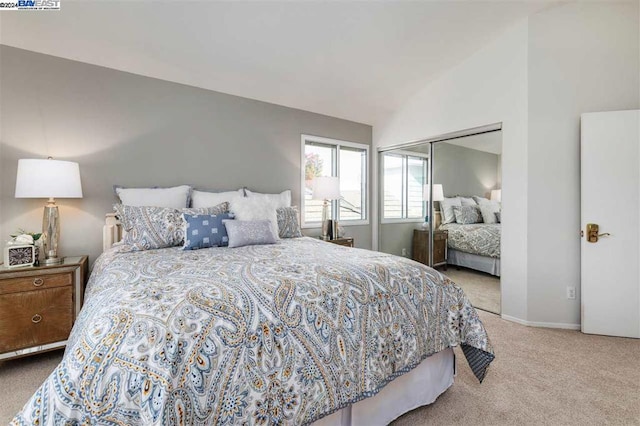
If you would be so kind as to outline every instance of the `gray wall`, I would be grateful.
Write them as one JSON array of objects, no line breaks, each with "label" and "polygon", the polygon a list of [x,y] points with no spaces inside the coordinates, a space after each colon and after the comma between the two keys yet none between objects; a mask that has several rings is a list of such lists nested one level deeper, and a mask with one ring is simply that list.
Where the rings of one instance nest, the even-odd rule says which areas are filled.
[{"label": "gray wall", "polygon": [[489,197],[491,189],[496,189],[499,181],[498,172],[500,165],[500,159],[498,155],[443,142],[434,144],[433,175],[433,182],[443,185],[444,195],[448,197],[459,195],[473,195]]},{"label": "gray wall", "polygon": [[[18,226],[36,231],[41,228],[43,200],[14,199],[17,159],[54,157],[80,163],[84,199],[59,199],[62,233],[60,247],[61,255],[88,253],[93,261],[101,251],[101,234],[105,214],[116,200],[111,185],[140,186],[168,186],[187,183],[203,189],[224,190],[246,186],[259,192],[277,192],[291,188],[294,204],[300,204],[301,133],[371,144],[372,130],[370,126],[303,111],[168,82],[0,45],[0,89],[1,93],[0,148],[0,246]],[[358,247],[371,248],[371,225],[346,227],[347,234],[354,236]],[[304,230],[316,236],[319,230]]]},{"label": "gray wall", "polygon": [[421,227],[422,221],[418,222],[408,223],[386,223],[380,225],[379,238],[379,251],[400,256],[402,255],[402,248],[406,249],[406,257],[412,258],[412,246],[413,230]]}]

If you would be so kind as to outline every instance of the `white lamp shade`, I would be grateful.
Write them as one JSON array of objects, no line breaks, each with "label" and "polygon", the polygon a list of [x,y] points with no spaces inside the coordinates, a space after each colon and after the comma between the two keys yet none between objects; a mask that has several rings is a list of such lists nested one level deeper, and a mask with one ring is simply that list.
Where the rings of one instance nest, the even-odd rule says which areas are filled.
[{"label": "white lamp shade", "polygon": [[491,200],[501,202],[501,189],[491,190],[491,194],[490,198]]},{"label": "white lamp shade", "polygon": [[15,194],[15,198],[82,198],[82,192],[79,167],[77,162],[62,161],[50,159],[19,159],[18,165]]},{"label": "white lamp shade", "polygon": [[340,199],[340,183],[338,177],[315,177],[313,184],[313,194],[312,198],[318,200],[327,200]]},{"label": "white lamp shade", "polygon": [[[443,186],[442,184],[433,184],[433,200],[431,201],[444,201]],[[429,189],[430,189],[428,184],[427,184],[423,186],[423,197],[425,201],[429,201]]]}]

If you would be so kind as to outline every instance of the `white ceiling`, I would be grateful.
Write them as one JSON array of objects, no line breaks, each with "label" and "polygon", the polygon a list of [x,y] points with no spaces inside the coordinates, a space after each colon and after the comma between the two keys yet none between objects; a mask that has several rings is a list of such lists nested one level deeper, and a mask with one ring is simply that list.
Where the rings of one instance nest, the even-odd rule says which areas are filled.
[{"label": "white ceiling", "polygon": [[0,43],[7,45],[121,70],[370,124],[392,112],[405,102],[416,90],[466,58],[497,36],[509,25],[553,3],[548,1],[484,1],[353,2],[335,1],[313,2],[284,2],[90,1],[76,2],[62,0],[60,12],[3,12],[0,17]]}]

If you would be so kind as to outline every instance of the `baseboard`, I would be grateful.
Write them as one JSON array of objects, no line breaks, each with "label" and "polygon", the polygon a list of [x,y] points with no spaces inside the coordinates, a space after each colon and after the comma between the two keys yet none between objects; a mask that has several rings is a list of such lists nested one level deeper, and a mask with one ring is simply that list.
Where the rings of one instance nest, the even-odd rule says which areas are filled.
[{"label": "baseboard", "polygon": [[582,325],[578,324],[560,323],[546,322],[536,322],[523,320],[518,318],[507,315],[502,314],[501,317],[502,319],[513,322],[523,325],[532,327],[551,328],[563,329],[576,330],[580,330]]}]

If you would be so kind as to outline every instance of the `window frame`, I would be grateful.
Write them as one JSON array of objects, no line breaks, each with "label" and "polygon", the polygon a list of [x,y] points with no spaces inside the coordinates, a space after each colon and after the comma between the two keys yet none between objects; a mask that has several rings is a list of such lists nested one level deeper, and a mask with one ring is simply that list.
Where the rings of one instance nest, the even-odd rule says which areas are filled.
[{"label": "window frame", "polygon": [[300,224],[302,229],[321,228],[322,221],[306,222],[305,217],[305,197],[306,185],[305,181],[306,147],[307,142],[329,145],[335,148],[335,163],[331,167],[331,176],[340,176],[340,147],[351,148],[365,151],[365,158],[362,165],[364,167],[362,189],[364,200],[362,207],[364,211],[364,219],[350,219],[341,220],[340,215],[339,200],[330,200],[330,206],[333,218],[334,216],[341,226],[347,226],[370,225],[370,195],[369,197],[370,180],[369,176],[370,170],[369,164],[370,160],[370,146],[371,145],[311,135],[301,134],[301,152],[300,156],[301,160],[300,167],[301,171],[300,180],[301,184],[300,203]]},{"label": "window frame", "polygon": [[[384,218],[384,183],[385,179],[384,160],[385,155],[403,156],[403,202],[402,204],[403,216],[407,214],[408,208],[408,157],[421,158],[425,160],[424,165],[424,174],[426,181],[423,185],[429,183],[429,166],[430,158],[429,154],[411,151],[397,150],[379,152],[379,166],[381,178],[379,184],[380,214],[380,224],[415,223],[423,223],[428,209],[423,199],[423,215],[419,218],[409,218],[405,217],[399,218]],[[407,169],[405,172],[405,166]]]}]

